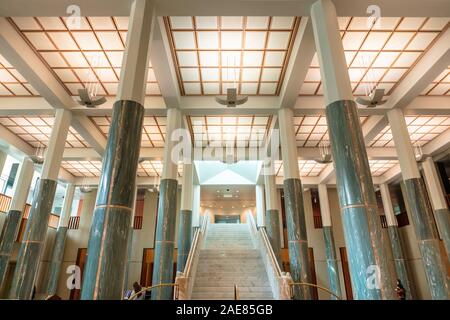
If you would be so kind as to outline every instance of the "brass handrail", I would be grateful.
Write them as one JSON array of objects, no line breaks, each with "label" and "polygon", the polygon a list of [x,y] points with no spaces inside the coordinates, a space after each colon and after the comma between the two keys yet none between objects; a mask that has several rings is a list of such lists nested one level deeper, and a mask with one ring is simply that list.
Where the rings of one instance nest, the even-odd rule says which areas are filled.
[{"label": "brass handrail", "polygon": [[146,287],[139,291],[131,295],[127,300],[134,300],[138,295],[159,287],[175,287],[175,300],[178,300],[178,289],[179,285],[175,283],[163,283],[155,285],[148,287]]},{"label": "brass handrail", "polygon": [[339,300],[342,300],[341,297],[340,297],[327,288],[322,286],[310,283],[300,282],[294,282],[289,284],[291,292],[291,298],[294,296],[293,292],[292,287],[296,285],[302,285],[306,286],[315,287],[317,288],[325,291],[331,295],[335,297]]},{"label": "brass handrail", "polygon": [[237,285],[234,285],[234,300],[239,300],[239,296],[238,289]]}]

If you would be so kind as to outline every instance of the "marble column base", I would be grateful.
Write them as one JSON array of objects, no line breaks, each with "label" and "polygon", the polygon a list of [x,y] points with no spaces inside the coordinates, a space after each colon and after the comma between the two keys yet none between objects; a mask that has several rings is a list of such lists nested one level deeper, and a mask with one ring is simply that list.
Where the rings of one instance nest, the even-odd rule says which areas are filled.
[{"label": "marble column base", "polygon": [[40,179],[35,192],[35,197],[29,215],[20,249],[12,282],[9,298],[14,299],[31,299],[41,257],[48,226],[48,222],[50,215],[56,190],[57,182],[49,179]]},{"label": "marble column base", "polygon": [[266,210],[265,220],[267,233],[274,253],[280,267],[282,266],[281,261],[281,248],[280,231],[279,210],[273,209]]},{"label": "marble column base", "polygon": [[[290,272],[294,281],[295,282],[310,283],[312,282],[308,251],[307,235],[304,209],[303,202],[302,188],[300,179],[284,179],[284,191],[285,207],[288,231],[290,267]],[[311,287],[303,285],[294,287],[294,299],[300,299],[309,300],[312,298]]]},{"label": "marble column base", "polygon": [[450,262],[450,212],[448,208],[444,208],[446,209],[438,209],[434,211],[435,218],[439,232],[444,243],[447,255],[447,258]]},{"label": "marble column base", "polygon": [[134,205],[136,188],[136,173],[138,164],[144,113],[144,109],[142,105],[134,101],[120,100],[114,103],[112,119],[107,144],[103,161],[103,165],[91,227],[88,245],[87,256],[83,277],[83,283],[81,293],[81,300],[119,300],[123,298],[126,267],[128,258],[127,251]]},{"label": "marble column base", "polygon": [[46,291],[47,295],[53,295],[57,293],[59,276],[60,275],[61,267],[64,255],[65,245],[68,228],[66,227],[58,227],[54,243],[53,248],[48,275],[48,283]]},{"label": "marble column base", "polygon": [[[176,217],[177,195],[177,189],[178,183],[176,179],[162,179],[160,183],[160,188],[156,235],[154,262],[152,285],[173,283],[173,261],[174,249],[175,231]],[[152,300],[168,300],[172,299],[172,293],[173,287],[161,287],[152,290],[151,295]]]},{"label": "marble column base", "polygon": [[[328,276],[329,280],[329,289],[337,296],[341,297],[341,288],[339,275],[338,262],[336,255],[336,252],[334,238],[332,228],[331,226],[324,226],[323,229],[324,238],[326,255],[327,267]],[[330,300],[336,300],[337,298],[331,295]]]},{"label": "marble column base", "polygon": [[439,300],[444,300],[449,299],[449,280],[445,266],[444,258],[440,252],[439,240],[435,222],[434,221],[431,206],[426,195],[426,190],[423,182],[421,178],[405,179],[404,182],[405,196],[409,208],[415,230],[429,288],[431,293],[432,299]]},{"label": "marble column base", "polygon": [[394,261],[396,269],[397,276],[400,281],[405,289],[406,293],[406,299],[410,300],[413,299],[412,291],[412,287],[406,263],[399,233],[397,226],[388,226],[388,233],[390,238],[393,254]]},{"label": "marble column base", "polygon": [[189,253],[191,247],[192,229],[192,210],[180,210],[179,227],[178,244],[177,267],[177,271],[182,272],[184,271],[185,266]]},{"label": "marble column base", "polygon": [[22,211],[18,210],[9,210],[9,211],[5,220],[0,238],[0,289],[2,285],[5,277],[13,247],[20,225],[22,217]]}]

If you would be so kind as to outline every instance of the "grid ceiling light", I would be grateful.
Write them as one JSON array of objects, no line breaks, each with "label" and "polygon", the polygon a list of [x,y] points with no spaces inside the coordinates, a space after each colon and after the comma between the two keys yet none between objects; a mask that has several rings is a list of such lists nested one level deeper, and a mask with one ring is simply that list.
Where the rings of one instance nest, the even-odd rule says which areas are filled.
[{"label": "grid ceiling light", "polygon": [[213,16],[191,17],[165,17],[165,22],[168,33],[175,62],[180,89],[183,95],[217,95],[226,93],[227,88],[234,87],[238,88],[238,94],[249,95],[278,95],[294,38],[298,28],[299,18],[291,17],[219,17]]},{"label": "grid ceiling light", "polygon": [[[145,116],[144,118],[142,136],[141,147],[164,147],[165,136],[166,130],[166,117]],[[101,117],[90,117],[90,119],[102,133],[106,138],[107,138],[111,122],[111,117],[107,116],[103,116]]]},{"label": "grid ceiling light", "polygon": [[[381,89],[385,89],[386,95],[390,94],[397,84],[415,64],[422,55],[432,44],[442,32],[448,28],[450,18],[440,17],[425,18],[407,17],[381,17],[379,22],[371,26],[368,22],[369,17],[338,17],[347,66],[354,96],[367,96],[367,91],[374,87]],[[305,81],[300,90],[300,95],[323,95],[323,89],[317,55],[316,54],[307,73]],[[448,94],[449,86],[448,71],[423,94],[443,95]],[[445,81],[438,84],[441,80]]]},{"label": "grid ceiling light", "polygon": [[[47,146],[49,141],[54,121],[54,117],[38,116],[16,116],[12,117],[0,117],[0,124],[5,127],[17,136],[29,144],[34,147]],[[82,138],[83,137],[70,126],[65,145],[66,148],[82,148],[89,147],[89,144]]]},{"label": "grid ceiling light", "polygon": [[[423,146],[427,143],[435,138],[442,133],[450,128],[450,117],[444,116],[405,116],[405,119],[409,133],[411,142],[417,146]],[[389,124],[369,143],[369,147],[395,147],[395,146]]]},{"label": "grid ceiling light", "polygon": [[27,81],[4,57],[0,55],[0,96],[39,96],[39,94]]},{"label": "grid ceiling light", "polygon": [[[80,25],[71,25],[68,17],[12,17],[11,21],[41,57],[46,62],[66,88],[71,95],[78,95],[77,90],[85,87],[87,83],[99,83],[97,95],[115,96],[117,92],[128,25],[128,17],[80,17]],[[160,95],[160,91],[150,62],[147,79],[146,95]]]},{"label": "grid ceiling light", "polygon": [[377,177],[382,175],[387,172],[387,171],[393,167],[398,164],[398,160],[369,160],[369,164],[372,176]]},{"label": "grid ceiling light", "polygon": [[272,120],[272,116],[189,116],[188,121],[195,147],[204,147],[208,146],[215,147],[257,147],[261,146],[268,132]]},{"label": "grid ceiling light", "polygon": [[431,96],[440,95],[445,95],[449,96],[450,94],[450,66],[445,70],[437,77],[426,88],[421,94],[422,95],[427,95]]},{"label": "grid ceiling light", "polygon": [[[328,129],[325,116],[301,116],[299,117],[294,117],[294,130],[295,130],[297,146],[300,147],[317,147],[322,142],[329,143]],[[359,118],[362,126],[367,119],[365,116]]]},{"label": "grid ceiling light", "polygon": [[[327,165],[328,164],[322,164],[317,162],[313,160],[298,160],[298,164],[300,173],[300,176],[305,177],[316,177],[320,175],[320,174]],[[274,169],[276,176],[282,177],[284,175],[283,170],[283,165],[281,160],[277,160],[275,161],[274,162]]]}]

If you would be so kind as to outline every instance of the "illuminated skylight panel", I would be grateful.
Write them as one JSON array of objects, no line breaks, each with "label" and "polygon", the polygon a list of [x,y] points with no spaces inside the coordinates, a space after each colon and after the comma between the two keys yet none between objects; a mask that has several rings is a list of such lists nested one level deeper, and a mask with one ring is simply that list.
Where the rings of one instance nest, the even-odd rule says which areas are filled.
[{"label": "illuminated skylight panel", "polygon": [[178,78],[183,95],[217,95],[226,93],[227,88],[236,87],[240,94],[253,95],[277,95],[281,82],[282,76],[287,60],[294,31],[297,27],[298,18],[290,17],[169,17],[165,19],[167,28],[170,30],[172,49],[178,72]]},{"label": "illuminated skylight panel", "polygon": [[[300,173],[300,176],[305,177],[316,177],[320,175],[320,174],[327,165],[318,163],[316,161],[312,160],[298,160],[298,164]],[[284,172],[283,171],[283,166],[282,161],[278,160],[274,162],[274,170],[277,176],[283,176]]]},{"label": "illuminated skylight panel", "polygon": [[[78,89],[95,85],[95,95],[116,95],[120,76],[120,71],[125,44],[128,25],[128,17],[80,17],[80,19],[73,19],[66,17],[15,17],[10,19],[55,73],[71,95],[78,95]],[[146,95],[161,95],[156,79],[152,78],[153,70],[150,63],[146,91]]]},{"label": "illuminated skylight panel", "polygon": [[39,94],[27,81],[4,57],[0,55],[0,96],[39,96]]},{"label": "illuminated skylight panel", "polygon": [[398,160],[369,160],[369,164],[372,176],[377,177],[382,175],[387,172],[387,171],[393,167],[398,164]]},{"label": "illuminated skylight panel", "polygon": [[61,166],[63,168],[73,175],[77,177],[96,177],[100,176],[102,167],[101,161],[62,161]]}]

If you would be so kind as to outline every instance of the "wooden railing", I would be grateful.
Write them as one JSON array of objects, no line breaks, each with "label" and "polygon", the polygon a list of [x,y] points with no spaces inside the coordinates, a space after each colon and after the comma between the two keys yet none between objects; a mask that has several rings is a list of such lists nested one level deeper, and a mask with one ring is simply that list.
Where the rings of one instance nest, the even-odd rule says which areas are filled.
[{"label": "wooden railing", "polygon": [[68,229],[78,229],[79,227],[80,217],[78,216],[71,216],[69,219]]},{"label": "wooden railing", "polygon": [[386,216],[384,215],[380,215],[380,217],[382,228],[386,228],[388,227],[387,222]]},{"label": "wooden railing", "polygon": [[323,228],[322,221],[322,220],[321,216],[314,215],[313,218],[314,223],[314,227],[315,229],[319,229]]},{"label": "wooden railing", "polygon": [[134,216],[133,229],[138,230],[142,229],[143,223],[143,216]]},{"label": "wooden railing", "polygon": [[11,197],[7,196],[3,194],[0,194],[0,212],[6,213],[8,212],[11,201]]}]

